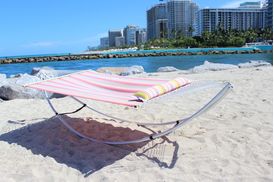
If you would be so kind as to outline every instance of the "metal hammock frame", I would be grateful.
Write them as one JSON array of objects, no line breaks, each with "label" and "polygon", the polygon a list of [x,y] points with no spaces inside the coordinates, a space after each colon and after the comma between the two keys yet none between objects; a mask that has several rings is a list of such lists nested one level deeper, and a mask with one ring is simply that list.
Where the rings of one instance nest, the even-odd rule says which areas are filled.
[{"label": "metal hammock frame", "polygon": [[[118,145],[133,144],[150,141],[167,135],[173,132],[184,125],[205,112],[214,106],[219,101],[233,88],[231,84],[228,82],[224,82],[226,83],[222,83],[223,86],[221,90],[207,103],[197,111],[192,114],[189,116],[179,120],[166,122],[162,123],[140,123],[131,121],[116,117],[110,115],[97,110],[88,105],[79,99],[72,96],[69,96],[73,99],[82,105],[81,107],[72,112],[64,113],[58,113],[58,112],[52,103],[46,91],[44,92],[45,96],[45,98],[47,101],[50,107],[55,114],[54,118],[55,117],[60,120],[61,123],[68,128],[69,131],[78,136],[93,142],[102,143],[112,145]],[[158,132],[139,139],[124,141],[115,141],[99,140],[85,135],[79,132],[67,123],[63,117],[62,116],[64,115],[76,113],[83,109],[83,108],[87,108],[97,113],[115,120],[125,122],[131,123],[135,123],[139,126],[165,125],[174,125],[168,129]]]}]

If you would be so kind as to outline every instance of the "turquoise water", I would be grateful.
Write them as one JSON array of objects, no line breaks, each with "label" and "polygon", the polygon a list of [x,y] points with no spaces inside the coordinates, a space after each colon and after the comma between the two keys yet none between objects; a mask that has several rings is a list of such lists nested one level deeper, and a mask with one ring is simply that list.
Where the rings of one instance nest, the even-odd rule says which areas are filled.
[{"label": "turquoise water", "polygon": [[33,67],[40,67],[45,66],[52,67],[58,70],[80,70],[93,69],[95,70],[100,67],[121,67],[126,66],[139,65],[143,66],[146,72],[155,72],[159,67],[166,66],[173,66],[179,69],[185,70],[204,63],[206,60],[211,62],[218,63],[233,64],[237,64],[247,62],[251,60],[263,60],[268,62],[273,63],[272,54],[267,54],[245,54],[207,55],[181,56],[173,56],[151,57],[125,58],[113,59],[102,59],[90,60],[68,61],[51,62],[33,63],[5,64],[0,65],[0,72],[8,75],[12,75],[20,73],[30,73]]},{"label": "turquoise water", "polygon": [[107,54],[122,54],[139,53],[156,53],[169,52],[173,53],[174,52],[193,52],[191,53],[200,52],[218,51],[251,51],[255,48],[259,49],[263,51],[269,51],[273,49],[273,46],[271,45],[265,45],[263,46],[242,47],[237,47],[219,48],[197,48],[179,49],[168,49],[150,50],[141,50],[133,51],[135,50],[130,51],[112,52],[104,53]]},{"label": "turquoise water", "polygon": [[273,50],[273,46],[267,45],[259,45],[255,46],[251,46],[257,48],[263,51],[268,51]]},{"label": "turquoise water", "polygon": [[58,54],[43,54],[29,55],[25,55],[11,56],[0,56],[0,59],[13,58],[24,58],[37,57],[41,57],[56,56],[65,56],[71,54],[69,53],[60,53]]},{"label": "turquoise water", "polygon": [[[192,53],[199,52],[219,51],[251,51],[255,48],[259,49],[263,51],[269,51],[273,49],[273,46],[271,45],[261,45],[261,46],[241,47],[237,47],[217,48],[192,48],[184,49],[186,48],[172,49],[168,49],[148,50],[140,50],[134,51],[136,50],[128,51],[119,51],[103,53],[104,54],[122,54],[141,53],[154,53],[169,52],[173,53],[174,52],[194,52]],[[59,54],[43,54],[31,55],[11,56],[0,56],[0,59],[13,58],[17,58],[36,57],[41,57],[54,56],[58,56],[75,55],[71,53],[61,53]]]}]

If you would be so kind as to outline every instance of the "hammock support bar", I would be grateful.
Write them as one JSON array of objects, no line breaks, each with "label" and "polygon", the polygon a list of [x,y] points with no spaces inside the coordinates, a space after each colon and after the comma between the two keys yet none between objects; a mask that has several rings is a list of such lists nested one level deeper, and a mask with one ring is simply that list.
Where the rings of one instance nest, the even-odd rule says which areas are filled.
[{"label": "hammock support bar", "polygon": [[[233,88],[231,84],[228,82],[226,82],[221,90],[206,104],[197,111],[190,116],[176,121],[154,124],[156,123],[138,123],[115,117],[109,115],[94,109],[80,100],[72,96],[73,99],[78,102],[82,105],[81,107],[72,112],[62,113],[58,113],[54,106],[50,100],[48,95],[46,91],[44,92],[45,96],[45,98],[47,101],[50,107],[55,114],[55,117],[68,128],[69,131],[82,138],[84,138],[90,141],[94,142],[107,144],[112,145],[116,145],[133,144],[150,141],[155,139],[161,137],[165,136],[173,132],[187,123],[193,119],[197,117],[211,108],[217,103]],[[173,124],[175,125],[166,130],[153,134],[147,136],[139,139],[126,141],[105,141],[92,138],[83,134],[79,132],[68,124],[62,116],[63,115],[75,113],[83,109],[83,108],[87,108],[102,115],[106,116],[110,118],[124,122],[135,123],[139,126],[154,125],[168,125]]]}]

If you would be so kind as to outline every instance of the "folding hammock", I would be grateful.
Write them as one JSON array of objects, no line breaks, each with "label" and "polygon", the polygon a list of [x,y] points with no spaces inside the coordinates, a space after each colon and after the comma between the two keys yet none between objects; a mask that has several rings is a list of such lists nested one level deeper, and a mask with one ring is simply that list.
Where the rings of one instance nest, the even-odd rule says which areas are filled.
[{"label": "folding hammock", "polygon": [[[44,91],[46,100],[55,114],[55,115],[70,131],[79,136],[94,142],[116,145],[138,143],[152,140],[169,134],[179,128],[184,124],[201,114],[210,108],[226,95],[227,92],[233,87],[229,82],[221,83],[223,87],[210,101],[196,112],[189,116],[183,119],[161,123],[140,123],[127,120],[109,115],[95,109],[83,102],[80,98],[88,99],[126,106],[131,107],[137,107],[157,97],[167,95],[194,84],[194,83],[184,78],[179,78],[172,80],[148,78],[136,78],[105,74],[96,72],[91,70],[78,72],[59,77],[25,85],[28,87]],[[77,131],[72,127],[61,117],[62,115],[75,113],[84,108],[88,108],[100,114],[119,121],[126,122],[135,123],[139,126],[154,125],[173,125],[171,128],[139,139],[127,141],[104,141],[89,137]],[[63,113],[58,113],[48,96],[47,92],[56,93],[71,96],[75,101],[79,102],[82,106],[73,112]]]}]

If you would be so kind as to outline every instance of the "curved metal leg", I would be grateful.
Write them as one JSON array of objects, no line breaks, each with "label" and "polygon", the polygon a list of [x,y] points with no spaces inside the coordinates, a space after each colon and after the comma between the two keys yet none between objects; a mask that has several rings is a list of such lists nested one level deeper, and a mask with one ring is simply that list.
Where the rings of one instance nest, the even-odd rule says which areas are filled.
[{"label": "curved metal leg", "polygon": [[[70,126],[61,116],[54,107],[47,95],[45,91],[45,96],[51,108],[56,115],[57,118],[72,132],[78,136],[86,139],[90,141],[95,142],[113,145],[115,145],[132,144],[137,143],[149,141],[167,135],[171,133],[182,126],[183,125],[187,123],[196,117],[200,115],[205,112],[219,101],[225,96],[232,87],[231,83],[226,83],[222,90],[218,92],[218,94],[214,97],[205,105],[196,112],[190,116],[186,118],[176,121],[172,122],[177,124],[174,125],[174,126],[169,129],[163,131],[155,134],[149,135],[140,139],[133,140],[127,141],[104,141],[95,139],[82,134]],[[76,100],[82,104],[84,104],[83,102],[78,99],[74,98]],[[88,106],[86,107],[90,109],[97,112],[97,111]],[[122,121],[124,120],[119,118],[118,118],[114,118]],[[98,113],[106,115],[103,113],[99,112]]]},{"label": "curved metal leg", "polygon": [[[70,97],[79,103],[86,106],[89,109],[103,116],[105,116],[112,119],[123,122],[137,124],[139,126],[149,126],[170,125],[178,123],[179,120],[174,121],[170,121],[159,123],[151,123],[145,122],[139,123],[141,122],[136,122],[128,120],[113,116],[110,115],[95,109],[85,103],[79,99],[72,96]],[[222,88],[228,87],[229,89],[233,87],[232,86],[231,84],[227,82],[228,83],[223,83],[224,87]],[[218,92],[217,96],[219,94]]]}]

